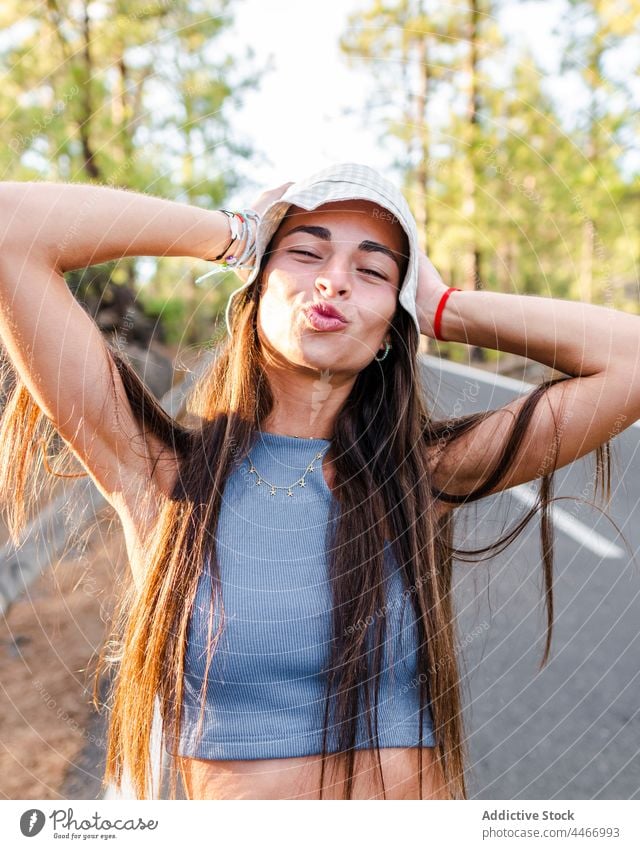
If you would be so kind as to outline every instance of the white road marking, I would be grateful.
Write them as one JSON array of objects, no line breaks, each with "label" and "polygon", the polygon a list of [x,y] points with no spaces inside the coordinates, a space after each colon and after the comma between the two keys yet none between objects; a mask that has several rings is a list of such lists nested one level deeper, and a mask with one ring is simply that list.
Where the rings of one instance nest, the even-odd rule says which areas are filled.
[{"label": "white road marking", "polygon": [[[577,519],[569,512],[552,504],[551,513],[554,525],[576,541],[580,546],[588,549],[601,558],[620,559],[624,557],[625,553],[623,549],[596,532],[587,525]],[[512,488],[508,491],[529,508],[535,504],[537,497],[536,490],[526,484]]]},{"label": "white road marking", "polygon": [[[439,358],[431,355],[420,355],[427,365],[432,365],[434,369],[439,369],[462,377],[473,378],[479,381],[513,391],[519,394],[525,394],[537,385],[518,380],[485,370]],[[628,426],[635,428],[640,428],[640,419]]]},{"label": "white road marking", "polygon": [[472,378],[491,385],[496,385],[509,390],[522,394],[534,388],[535,384],[530,383],[503,376],[497,373],[493,373],[485,370],[439,358],[431,355],[421,355],[424,362],[434,368],[457,375],[461,377]]}]

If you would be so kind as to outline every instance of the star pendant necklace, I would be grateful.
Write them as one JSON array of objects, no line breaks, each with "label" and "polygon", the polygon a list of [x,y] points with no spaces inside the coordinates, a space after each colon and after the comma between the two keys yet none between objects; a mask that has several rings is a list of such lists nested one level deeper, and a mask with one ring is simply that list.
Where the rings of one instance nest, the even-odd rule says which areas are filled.
[{"label": "star pendant necklace", "polygon": [[[304,487],[307,474],[313,473],[316,469],[315,462],[322,459],[330,446],[328,446],[322,451],[316,452],[315,456],[306,468],[302,476],[288,485],[276,485],[263,478],[256,469],[250,454],[247,454],[249,462],[249,474],[256,474],[256,486],[265,484],[269,489],[271,496],[275,496],[278,490],[286,491],[287,497],[293,497],[295,487]],[[320,470],[322,473],[322,465],[320,462]],[[299,439],[303,437],[295,437]],[[308,438],[313,440],[313,437]]]}]

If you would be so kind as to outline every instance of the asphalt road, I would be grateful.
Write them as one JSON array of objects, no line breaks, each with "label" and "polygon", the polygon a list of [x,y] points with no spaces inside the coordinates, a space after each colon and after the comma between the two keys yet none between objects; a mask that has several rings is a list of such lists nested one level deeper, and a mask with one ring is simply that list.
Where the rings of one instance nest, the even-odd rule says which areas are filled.
[{"label": "asphalt road", "polygon": [[[465,716],[469,745],[469,798],[484,799],[640,799],[640,564],[637,555],[640,548],[640,427],[634,424],[612,440],[612,498],[608,512],[626,539],[626,544],[606,516],[580,501],[565,500],[555,504],[555,623],[551,659],[539,672],[545,634],[538,518],[532,520],[523,534],[502,553],[483,563],[456,563],[455,580],[461,665],[465,668]],[[427,376],[429,390],[445,414],[497,408],[518,395],[516,382],[428,359]],[[495,540],[523,514],[534,490],[527,484],[457,510],[455,540],[461,548],[476,548]],[[557,471],[555,495],[592,497],[593,454]]]}]

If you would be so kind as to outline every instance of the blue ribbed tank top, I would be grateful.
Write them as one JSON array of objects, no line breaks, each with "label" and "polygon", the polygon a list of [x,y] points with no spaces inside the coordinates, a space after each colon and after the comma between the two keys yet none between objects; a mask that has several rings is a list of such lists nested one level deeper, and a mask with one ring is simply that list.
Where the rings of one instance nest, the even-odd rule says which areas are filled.
[{"label": "blue ribbed tank top", "polygon": [[[225,484],[216,539],[226,624],[210,662],[201,739],[197,734],[205,669],[212,585],[208,559],[201,575],[187,633],[182,719],[178,745],[167,736],[167,749],[174,754],[202,759],[235,760],[307,756],[321,753],[328,646],[332,630],[326,535],[331,501],[335,498],[325,480],[319,458],[305,477],[305,485],[273,493],[267,484],[256,485],[257,475],[249,471],[252,463],[262,479],[283,487],[301,477],[316,453],[326,453],[330,440],[300,438],[259,431],[248,456],[235,465]],[[405,589],[388,541],[385,545],[387,639],[385,644],[378,705],[378,737],[380,747],[435,746],[430,705],[424,711],[423,736],[419,741],[419,687],[416,660],[415,619],[409,591]],[[356,748],[372,748],[376,737],[369,737],[364,710],[360,715]],[[327,752],[337,752],[336,729],[330,724]],[[219,622],[217,613],[213,620],[213,635]]]}]

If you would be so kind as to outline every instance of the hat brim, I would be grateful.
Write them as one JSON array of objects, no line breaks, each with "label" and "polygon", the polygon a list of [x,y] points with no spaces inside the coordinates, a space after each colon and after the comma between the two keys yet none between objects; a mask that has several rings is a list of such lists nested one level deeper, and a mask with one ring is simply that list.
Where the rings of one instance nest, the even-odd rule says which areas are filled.
[{"label": "hat brim", "polygon": [[229,317],[233,298],[252,284],[258,276],[265,252],[287,212],[292,205],[309,212],[333,201],[354,200],[367,200],[389,211],[404,230],[409,244],[408,264],[399,292],[399,303],[411,315],[419,334],[420,330],[416,306],[416,299],[418,279],[417,268],[417,232],[415,222],[402,195],[393,186],[389,192],[377,184],[375,188],[360,181],[341,178],[328,178],[305,185],[293,184],[280,198],[272,202],[263,214],[257,231],[254,265],[247,280],[230,295],[225,314],[227,328],[231,335]]}]

